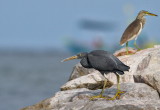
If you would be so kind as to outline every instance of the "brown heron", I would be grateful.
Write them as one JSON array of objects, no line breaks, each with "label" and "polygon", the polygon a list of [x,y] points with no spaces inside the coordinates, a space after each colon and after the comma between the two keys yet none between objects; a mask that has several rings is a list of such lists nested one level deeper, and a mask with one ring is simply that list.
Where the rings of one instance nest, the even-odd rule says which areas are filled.
[{"label": "brown heron", "polygon": [[[115,73],[117,77],[117,91],[114,97],[113,97],[107,100],[113,100],[120,97],[120,94],[124,92],[120,91],[120,84],[119,86],[120,80],[120,76],[118,75],[123,75],[124,73],[124,71],[129,71],[130,67],[121,62],[119,59],[110,53],[106,51],[100,50],[95,50],[93,51],[89,52],[91,53],[84,52],[68,58],[67,58],[62,61],[66,61],[74,59],[81,59],[81,61],[80,62],[83,67],[88,68],[93,68],[97,70],[103,75],[108,73],[111,72]],[[103,96],[104,91],[107,81],[106,79],[105,79],[102,91],[101,92],[98,96],[94,96],[90,98],[92,99],[97,98],[106,98],[104,97]]]},{"label": "brown heron", "polygon": [[147,11],[142,10],[142,11],[139,12],[135,20],[127,27],[122,36],[120,41],[120,45],[124,45],[125,42],[126,44],[126,51],[128,55],[128,41],[135,39],[134,46],[139,50],[141,49],[137,46],[136,41],[138,36],[141,32],[143,28],[146,21],[145,17],[143,17],[147,15],[154,16],[158,16],[155,14],[153,14]]}]

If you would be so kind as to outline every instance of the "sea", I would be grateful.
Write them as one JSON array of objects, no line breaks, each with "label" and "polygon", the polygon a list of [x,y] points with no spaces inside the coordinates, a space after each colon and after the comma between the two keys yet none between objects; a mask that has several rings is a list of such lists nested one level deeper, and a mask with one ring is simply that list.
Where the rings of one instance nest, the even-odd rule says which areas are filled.
[{"label": "sea", "polygon": [[24,107],[32,105],[37,103],[45,99],[52,97],[58,91],[59,91],[61,86],[67,82],[69,78],[75,64],[79,62],[76,60],[65,62],[62,63],[61,60],[67,57],[69,57],[68,54],[64,55],[54,55],[38,54],[34,55],[18,54],[10,55],[0,54],[0,110],[18,110]]}]

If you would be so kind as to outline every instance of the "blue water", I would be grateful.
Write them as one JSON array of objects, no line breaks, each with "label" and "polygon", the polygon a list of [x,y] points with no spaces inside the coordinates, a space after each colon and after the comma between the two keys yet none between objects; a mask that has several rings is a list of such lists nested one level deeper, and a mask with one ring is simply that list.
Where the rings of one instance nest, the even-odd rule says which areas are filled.
[{"label": "blue water", "polygon": [[0,56],[0,106],[0,110],[17,110],[26,106],[32,105],[42,100],[53,96],[55,92],[59,91],[59,88],[67,81],[69,77],[73,67],[78,61],[73,61],[61,63],[60,61],[64,58],[69,56]]}]

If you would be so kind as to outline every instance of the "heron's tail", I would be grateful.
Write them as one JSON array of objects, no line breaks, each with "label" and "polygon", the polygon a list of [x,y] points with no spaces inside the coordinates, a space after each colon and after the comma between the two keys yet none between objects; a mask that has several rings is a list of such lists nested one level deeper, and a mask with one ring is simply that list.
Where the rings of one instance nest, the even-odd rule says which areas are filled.
[{"label": "heron's tail", "polygon": [[126,65],[120,65],[119,68],[120,71],[129,71],[130,67]]},{"label": "heron's tail", "polygon": [[122,71],[117,71],[115,72],[119,75],[123,75],[125,73]]},{"label": "heron's tail", "polygon": [[124,74],[124,71],[129,71],[130,67],[126,65],[120,65],[118,70],[116,72],[117,74],[122,75]]}]

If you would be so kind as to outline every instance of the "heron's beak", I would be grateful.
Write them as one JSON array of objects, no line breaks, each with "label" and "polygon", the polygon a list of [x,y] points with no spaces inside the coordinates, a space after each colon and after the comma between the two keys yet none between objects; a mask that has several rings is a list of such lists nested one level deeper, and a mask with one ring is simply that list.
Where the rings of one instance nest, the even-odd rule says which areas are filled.
[{"label": "heron's beak", "polygon": [[61,61],[62,62],[75,59],[78,59],[78,56],[74,55],[76,56],[72,56]]},{"label": "heron's beak", "polygon": [[153,16],[158,16],[158,15],[151,13],[147,13],[148,15]]}]

